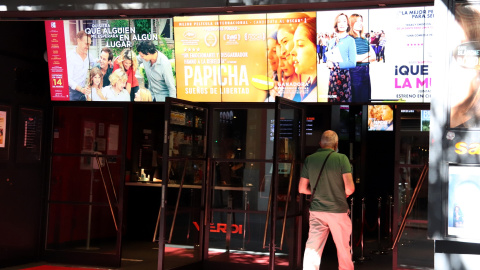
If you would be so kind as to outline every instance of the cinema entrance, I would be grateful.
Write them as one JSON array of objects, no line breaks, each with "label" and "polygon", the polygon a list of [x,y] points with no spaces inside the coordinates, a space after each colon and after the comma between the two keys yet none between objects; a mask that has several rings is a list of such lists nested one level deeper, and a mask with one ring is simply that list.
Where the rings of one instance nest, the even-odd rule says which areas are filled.
[{"label": "cinema entrance", "polygon": [[241,268],[248,264],[251,269],[294,269],[300,264],[303,221],[302,208],[303,197],[298,194],[296,185],[304,153],[305,110],[302,105],[280,98],[273,104],[252,104],[246,107],[242,104],[205,104],[169,99],[163,104],[144,104],[140,106],[91,107],[59,106],[54,109],[52,168],[48,204],[46,256],[47,260],[73,264],[82,264],[139,269],[136,263],[148,263],[158,269],[216,269],[220,267]]},{"label": "cinema entrance", "polygon": [[301,257],[302,218],[301,201],[294,182],[299,174],[303,151],[302,147],[304,122],[304,109],[298,104],[279,98],[274,105],[245,108],[238,106],[205,106],[170,98],[165,105],[166,124],[162,163],[162,179],[169,179],[168,183],[162,180],[162,200],[159,215],[159,269],[202,269],[243,268],[247,266],[256,269],[295,269]]},{"label": "cinema entrance", "polygon": [[[363,234],[361,216],[362,198],[366,198],[366,224],[373,228],[379,216],[382,223],[380,233],[384,249],[390,245],[388,238],[396,234],[398,226],[390,224],[400,224],[419,179],[412,172],[423,168],[428,152],[428,132],[420,132],[421,114],[429,106],[391,105],[395,114],[394,131],[368,131],[368,105],[345,105],[301,104],[279,98],[274,104],[208,103],[194,103],[172,98],[161,104],[138,104],[95,107],[59,106],[54,107],[52,165],[49,189],[45,259],[54,262],[137,269],[219,269],[223,268],[290,269],[300,266],[308,224],[303,208],[304,196],[297,193],[299,174],[304,157],[316,151],[322,130],[333,129],[339,134],[340,152],[345,153],[351,160],[356,187],[353,220],[354,256],[358,256],[360,239]],[[423,189],[404,232],[422,236],[421,244],[427,246],[424,224],[426,220],[425,193]],[[403,236],[393,257],[400,264],[418,265],[418,261],[412,260],[412,249],[402,243],[416,241]],[[365,238],[377,239],[377,231],[364,230]],[[390,213],[385,200],[391,194],[395,206]],[[377,197],[383,197],[381,212],[377,217]]]}]

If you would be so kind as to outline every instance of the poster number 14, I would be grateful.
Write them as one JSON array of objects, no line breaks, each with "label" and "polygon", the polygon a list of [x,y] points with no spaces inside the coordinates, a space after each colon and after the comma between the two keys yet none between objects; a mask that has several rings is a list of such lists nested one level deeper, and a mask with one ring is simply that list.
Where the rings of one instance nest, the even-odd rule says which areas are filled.
[{"label": "poster number 14", "polygon": [[53,85],[56,86],[60,86],[64,83],[62,83],[62,79],[60,78],[57,79],[53,78]]}]

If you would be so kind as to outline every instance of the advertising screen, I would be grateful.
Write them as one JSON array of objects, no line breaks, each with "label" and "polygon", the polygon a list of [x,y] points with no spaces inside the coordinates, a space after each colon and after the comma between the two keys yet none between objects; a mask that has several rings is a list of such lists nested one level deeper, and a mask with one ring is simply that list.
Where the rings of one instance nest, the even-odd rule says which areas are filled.
[{"label": "advertising screen", "polygon": [[421,131],[430,131],[430,110],[421,110]]},{"label": "advertising screen", "polygon": [[6,136],[7,132],[6,128],[7,120],[7,111],[0,111],[0,148],[5,148],[6,144],[5,145],[6,140]]},{"label": "advertising screen", "polygon": [[478,211],[477,201],[480,196],[480,180],[478,177],[480,174],[480,166],[461,166],[449,165],[448,195],[448,235],[461,238],[480,240],[480,215]]},{"label": "advertising screen", "polygon": [[182,17],[174,17],[177,68],[184,72],[178,74],[178,98],[194,101],[254,102],[263,102],[267,97],[269,89],[273,87],[273,82],[269,81],[267,75],[267,38],[265,30],[266,24],[266,14],[235,15]]},{"label": "advertising screen", "polygon": [[480,84],[478,78],[478,71],[480,67],[480,37],[477,33],[477,29],[480,22],[480,4],[457,3],[455,7],[455,22],[454,29],[450,30],[452,40],[456,46],[452,50],[452,56],[449,75],[451,77],[450,81],[454,82],[449,87],[449,97],[448,97],[450,112],[450,128],[476,128],[480,127]]},{"label": "advertising screen", "polygon": [[369,11],[369,29],[370,33],[380,32],[387,40],[383,50],[380,54],[380,59],[373,63],[370,72],[372,79],[372,100],[395,100],[407,102],[430,102],[433,89],[432,84],[433,51],[434,41],[433,37],[434,7],[415,7],[413,8],[394,8],[381,11],[377,9]]},{"label": "advertising screen", "polygon": [[317,102],[317,77],[316,64],[317,60],[316,49],[316,12],[294,12],[290,13],[275,13],[267,14],[268,58],[270,77],[274,82],[274,87],[269,94],[268,101],[273,101],[277,95],[287,99],[299,102]]},{"label": "advertising screen", "polygon": [[[373,101],[430,102],[431,88],[432,83],[430,66],[432,62],[431,46],[433,45],[433,7],[419,7],[415,8],[401,8],[330,11],[317,12],[317,35],[320,48],[318,66],[318,74],[319,102],[366,102]],[[338,66],[332,66],[328,61],[338,62]]]},{"label": "advertising screen", "polygon": [[389,105],[368,105],[368,131],[393,131],[393,108]]},{"label": "advertising screen", "polygon": [[219,16],[197,16],[195,17],[174,17],[176,61],[177,70],[183,71],[177,74],[178,88],[178,98],[193,101],[202,101],[221,102],[221,81],[222,83],[219,52],[220,54],[219,39]]},{"label": "advertising screen", "polygon": [[45,22],[50,79],[51,99],[58,101],[164,101],[167,96],[176,97],[175,63],[173,56],[173,28],[170,19],[139,19],[137,20],[61,20]]},{"label": "advertising screen", "polygon": [[[163,101],[168,96],[192,101],[211,102],[274,102],[276,95],[299,102],[367,103],[380,101],[411,102],[430,102],[432,87],[431,70],[432,60],[433,7],[314,11],[303,12],[193,16],[182,16],[166,19],[45,21],[46,27],[52,100],[92,101]],[[114,85],[110,84],[109,75],[118,69],[125,71],[127,80]],[[112,51],[111,58],[102,57],[103,48]],[[98,76],[103,83],[100,88]]]}]

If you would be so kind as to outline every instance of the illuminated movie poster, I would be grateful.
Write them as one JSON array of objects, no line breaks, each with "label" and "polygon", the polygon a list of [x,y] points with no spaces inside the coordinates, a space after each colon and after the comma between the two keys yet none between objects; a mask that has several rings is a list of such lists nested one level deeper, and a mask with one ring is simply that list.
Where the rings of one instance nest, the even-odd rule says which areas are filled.
[{"label": "illuminated movie poster", "polygon": [[[432,92],[434,88],[432,87],[433,49],[434,44],[433,37],[434,7],[426,7],[399,8],[385,9],[373,9],[369,11],[369,31],[371,42],[373,35],[380,36],[378,48],[383,47],[377,50],[377,61],[370,64],[371,89],[371,100],[390,100],[404,102],[430,102]],[[384,45],[381,47],[382,37]]]},{"label": "illuminated movie poster", "polygon": [[[373,48],[368,47],[368,37],[365,36],[368,31],[368,10],[347,10],[343,11],[331,11],[317,12],[317,43],[319,46],[317,55],[318,87],[318,102],[368,102],[370,98],[370,94],[371,88],[368,82],[368,67],[370,60],[374,59]],[[357,59],[357,53],[356,42],[361,48],[362,60],[360,58],[358,72],[356,67]],[[367,74],[367,78],[356,80],[357,84],[354,84],[354,79],[361,78],[359,74]]]},{"label": "illuminated movie poster", "polygon": [[6,134],[7,115],[7,111],[0,111],[0,148],[5,148],[6,136],[7,132]]},{"label": "illuminated movie poster", "polygon": [[164,101],[166,97],[176,97],[173,33],[172,19],[139,19],[137,20],[82,20],[50,21],[45,22],[47,40],[47,48],[50,77],[51,99],[56,100],[85,101],[134,101],[139,102]]},{"label": "illuminated movie poster", "polygon": [[299,102],[317,102],[317,88],[316,45],[316,12],[295,12],[293,13],[273,13],[267,14],[267,33],[268,39],[267,43],[268,55],[268,76],[274,83],[268,94],[267,101],[274,101],[276,96],[280,96],[287,99]]},{"label": "illuminated movie poster", "polygon": [[221,102],[221,80],[219,34],[219,20],[218,16],[196,16],[194,17],[174,17],[176,66],[178,71],[177,76],[178,90],[177,97],[185,100],[196,101]]},{"label": "illuminated movie poster", "polygon": [[480,83],[478,70],[480,69],[480,45],[479,41],[480,37],[477,33],[478,26],[480,23],[480,4],[473,4],[458,3],[455,7],[455,23],[452,30],[448,31],[449,37],[456,46],[452,49],[450,70],[449,73],[452,83],[449,87],[449,92],[450,128],[476,128],[480,127]]},{"label": "illuminated movie poster", "polygon": [[419,8],[405,8],[358,10],[323,11],[317,13],[317,18],[318,72],[319,102],[372,102],[385,100],[413,102],[429,102],[431,93],[431,69],[432,57],[431,53],[433,26],[433,8],[417,7]]},{"label": "illuminated movie poster", "polygon": [[192,101],[235,102],[262,102],[266,100],[269,91],[274,85],[267,79],[267,39],[265,27],[266,21],[266,14],[250,14],[248,15],[235,15],[178,17],[174,17],[177,67],[184,72],[178,74],[178,98]]},{"label": "illuminated movie poster", "polygon": [[368,131],[393,131],[393,108],[389,105],[368,105]]},{"label": "illuminated movie poster", "polygon": [[220,22],[220,37],[219,41],[221,65],[222,89],[222,102],[262,102],[266,100],[269,90],[272,85],[267,76],[267,45],[266,22],[266,14],[246,14],[242,15],[225,15],[219,16]]},{"label": "illuminated movie poster", "polygon": [[448,235],[469,239],[480,239],[480,232],[478,229],[480,225],[480,216],[478,212],[478,207],[476,202],[480,195],[480,182],[478,178],[480,174],[480,167],[476,166],[449,166],[449,173],[448,196]]}]

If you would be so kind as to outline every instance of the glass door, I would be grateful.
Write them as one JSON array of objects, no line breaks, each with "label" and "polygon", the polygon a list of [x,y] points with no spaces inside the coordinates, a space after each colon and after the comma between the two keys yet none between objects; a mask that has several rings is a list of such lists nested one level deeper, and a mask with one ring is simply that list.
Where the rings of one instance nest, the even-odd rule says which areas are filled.
[{"label": "glass door", "polygon": [[126,123],[127,115],[125,107],[79,107],[54,107],[53,136],[48,203],[47,226],[45,246],[45,260],[70,264],[91,265],[113,267],[120,266],[123,190]]},{"label": "glass door", "polygon": [[247,108],[240,103],[229,106],[222,104],[213,104],[207,107],[175,99],[166,99],[165,137],[163,159],[163,176],[162,191],[162,204],[159,219],[159,258],[158,269],[245,269],[266,269],[270,265],[276,269],[294,269],[300,265],[301,255],[302,215],[297,186],[302,157],[304,111],[301,105],[287,100],[279,99],[276,110],[271,104],[256,104]]},{"label": "glass door", "polygon": [[277,97],[275,107],[274,141],[273,164],[273,177],[271,182],[270,189],[268,216],[270,224],[269,228],[270,232],[269,239],[270,252],[269,269],[296,269],[300,264],[302,256],[302,213],[303,197],[298,192],[298,180],[300,177],[301,165],[304,157],[305,133],[305,109],[301,104]]},{"label": "glass door", "polygon": [[394,244],[393,263],[393,268],[434,268],[434,241],[428,238],[427,232],[428,218],[428,172],[430,112],[428,104],[411,106],[401,105],[397,106],[396,144],[395,183],[393,227],[393,235],[392,240]]},{"label": "glass door", "polygon": [[205,233],[206,259],[204,263],[204,269],[264,269],[268,266],[269,255],[265,229],[273,166],[274,123],[275,119],[273,104],[257,104],[247,107],[240,103],[227,105],[223,104],[213,104],[211,109],[209,133],[211,138],[209,147],[211,160],[207,194],[207,225]]},{"label": "glass door", "polygon": [[196,268],[203,260],[203,234],[205,226],[205,192],[207,185],[208,160],[207,155],[207,123],[208,109],[200,104],[167,97],[165,104],[165,121],[162,163],[162,184],[161,203],[158,222],[159,247],[158,264],[158,269],[171,269]]}]

